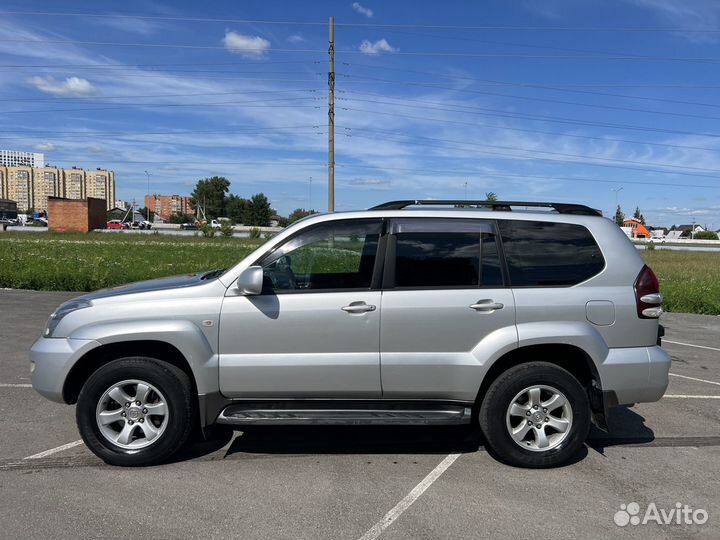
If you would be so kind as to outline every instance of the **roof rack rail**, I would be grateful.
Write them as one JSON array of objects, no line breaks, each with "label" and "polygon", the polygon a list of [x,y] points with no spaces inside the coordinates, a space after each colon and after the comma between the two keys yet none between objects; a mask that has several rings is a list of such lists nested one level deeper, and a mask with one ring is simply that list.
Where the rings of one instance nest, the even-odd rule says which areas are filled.
[{"label": "roof rack rail", "polygon": [[504,211],[511,211],[511,207],[534,207],[551,208],[561,214],[596,216],[603,216],[600,211],[584,205],[568,203],[538,202],[514,201],[463,200],[398,200],[396,201],[390,201],[370,208],[370,210],[397,210],[412,206],[477,206],[488,207],[493,210]]}]

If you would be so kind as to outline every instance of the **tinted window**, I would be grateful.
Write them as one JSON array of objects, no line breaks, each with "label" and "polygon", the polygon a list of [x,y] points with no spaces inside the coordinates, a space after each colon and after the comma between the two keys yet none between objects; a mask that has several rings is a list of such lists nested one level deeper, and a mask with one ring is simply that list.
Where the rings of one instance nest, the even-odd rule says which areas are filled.
[{"label": "tinted window", "polygon": [[[475,232],[410,232],[396,234],[395,287],[470,287],[502,285],[502,278],[498,253],[494,235]],[[481,238],[483,253],[481,266]]]},{"label": "tinted window", "polygon": [[380,220],[364,221],[353,221],[331,222],[312,227],[300,233],[275,250],[271,255],[262,262],[265,276],[265,287],[267,292],[284,292],[301,290],[344,289],[366,289],[370,287],[381,228]]},{"label": "tinted window", "polygon": [[583,226],[571,224],[531,221],[499,220],[498,225],[501,235],[512,286],[564,286],[573,285],[586,280],[600,272],[606,266],[601,251],[589,231]]}]

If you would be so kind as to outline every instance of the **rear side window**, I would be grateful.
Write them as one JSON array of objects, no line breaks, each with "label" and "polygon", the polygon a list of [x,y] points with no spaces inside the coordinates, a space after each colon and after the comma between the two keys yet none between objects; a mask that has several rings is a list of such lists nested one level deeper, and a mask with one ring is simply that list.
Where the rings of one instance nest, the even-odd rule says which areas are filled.
[{"label": "rear side window", "polygon": [[494,228],[491,224],[473,220],[404,219],[395,221],[393,232],[395,236],[394,286],[400,288],[456,288],[502,286],[502,275]]},{"label": "rear side window", "polygon": [[573,224],[533,221],[499,220],[498,224],[512,287],[551,286],[571,286],[589,279],[603,270],[605,263],[602,253],[590,232],[584,226]]}]

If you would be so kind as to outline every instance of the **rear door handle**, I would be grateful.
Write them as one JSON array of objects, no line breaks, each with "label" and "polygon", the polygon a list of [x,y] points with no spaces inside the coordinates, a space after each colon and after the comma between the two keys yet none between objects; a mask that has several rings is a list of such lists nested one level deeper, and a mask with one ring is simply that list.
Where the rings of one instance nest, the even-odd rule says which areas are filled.
[{"label": "rear door handle", "polygon": [[491,299],[484,299],[477,301],[479,302],[470,305],[469,308],[477,311],[481,311],[485,312],[498,310],[503,309],[504,305],[501,303],[495,302]]},{"label": "rear door handle", "polygon": [[376,310],[376,305],[370,305],[362,301],[357,302],[353,302],[346,306],[341,307],[342,310],[349,313],[360,313],[371,312]]}]

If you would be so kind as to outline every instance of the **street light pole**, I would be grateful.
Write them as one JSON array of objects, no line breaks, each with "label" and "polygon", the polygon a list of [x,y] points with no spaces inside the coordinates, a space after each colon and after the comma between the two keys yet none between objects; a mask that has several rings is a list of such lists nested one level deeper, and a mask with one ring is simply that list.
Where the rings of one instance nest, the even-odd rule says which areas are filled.
[{"label": "street light pole", "polygon": [[[147,177],[147,195],[149,201],[150,191],[150,173],[146,170],[144,171]],[[149,205],[150,204],[146,203],[146,211],[148,224],[150,221],[150,210]]]}]

